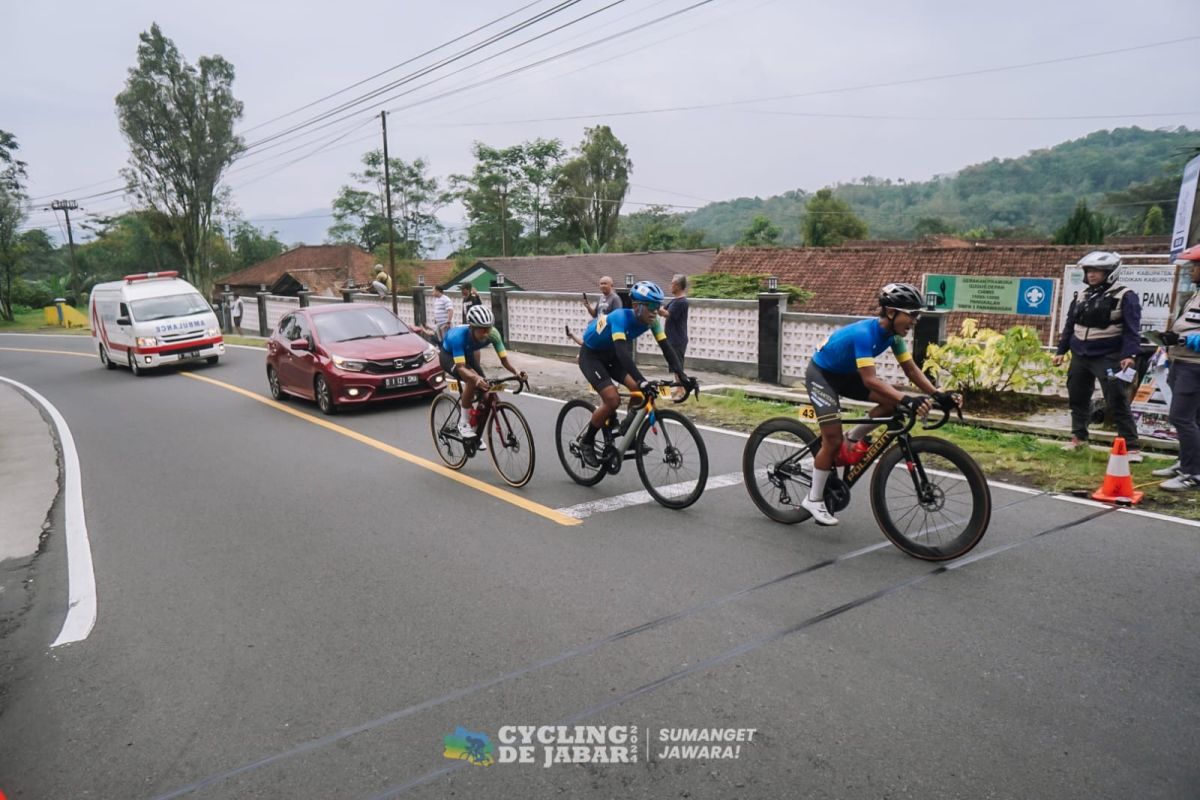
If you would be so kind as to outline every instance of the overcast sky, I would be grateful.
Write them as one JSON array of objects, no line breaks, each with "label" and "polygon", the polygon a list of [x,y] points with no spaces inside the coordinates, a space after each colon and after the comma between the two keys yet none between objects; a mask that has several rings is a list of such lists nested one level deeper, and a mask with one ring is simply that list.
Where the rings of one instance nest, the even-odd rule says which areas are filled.
[{"label": "overcast sky", "polygon": [[[473,140],[503,147],[540,136],[578,144],[585,126],[606,122],[628,146],[634,166],[628,212],[647,202],[695,207],[711,201],[812,189],[869,175],[920,180],[994,157],[1012,157],[1108,127],[1200,127],[1200,4],[1193,0],[974,3],[920,2],[809,3],[796,0],[715,0],[661,22],[515,75],[426,102],[433,95],[465,87],[691,6],[697,0],[623,0],[584,0],[530,28],[358,107],[357,117],[239,161],[225,175],[243,215],[265,228],[309,231],[307,242],[316,244],[329,219],[278,220],[324,213],[366,150],[379,146],[378,110],[389,109],[389,146],[393,157],[426,159],[436,177],[470,171]],[[7,34],[0,58],[0,128],[16,134],[38,210],[29,223],[57,228],[52,213],[39,210],[53,198],[78,198],[116,188],[129,151],[117,127],[114,103],[136,58],[138,35],[156,21],[189,62],[219,53],[236,67],[235,94],[246,105],[241,130],[250,143],[430,64],[559,2],[543,0],[413,2],[373,0],[171,3],[112,0],[105,2],[9,2],[4,14]],[[284,119],[273,119],[385,70],[525,5],[530,7],[477,35]],[[449,73],[599,9],[595,15],[455,75]],[[79,200],[88,211],[111,213],[125,206],[119,195]],[[1033,66],[1021,66],[1185,38],[1191,41]],[[711,104],[716,108],[621,116],[625,112]],[[355,125],[346,137],[312,156],[295,161]],[[461,208],[441,213],[447,224],[461,225]],[[736,101],[803,94],[810,96],[728,105]],[[920,79],[983,70],[991,72],[932,80]]]}]

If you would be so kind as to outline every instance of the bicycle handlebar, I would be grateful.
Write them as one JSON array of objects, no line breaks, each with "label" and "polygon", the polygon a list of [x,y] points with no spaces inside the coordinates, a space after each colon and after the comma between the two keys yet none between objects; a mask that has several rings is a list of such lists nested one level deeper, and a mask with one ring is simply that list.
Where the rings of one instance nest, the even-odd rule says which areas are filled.
[{"label": "bicycle handlebar", "polygon": [[[934,405],[929,414],[923,419],[927,420],[922,423],[922,430],[935,430],[945,425],[949,420],[952,411],[957,412],[959,423],[963,421],[961,407],[957,405],[942,406],[930,398]],[[902,404],[897,404],[895,413],[906,418],[903,431],[908,432],[914,427],[918,419],[916,414],[909,406]],[[941,411],[942,415],[940,419],[931,424],[927,422],[937,411]]]},{"label": "bicycle handlebar", "polygon": [[517,385],[512,394],[516,395],[529,388],[528,379],[515,375],[510,375],[502,378],[488,378],[488,391],[493,392],[505,384],[511,382],[516,382]]},{"label": "bicycle handlebar", "polygon": [[[665,388],[684,388],[686,393],[678,399],[672,398],[672,402],[676,404],[685,402],[688,398],[694,394],[698,396],[700,392],[699,382],[692,378],[689,382],[683,383],[672,380],[655,380],[646,382],[650,388],[652,394],[657,395],[660,389]],[[630,393],[631,397],[642,394],[643,398],[643,402],[636,407],[640,407],[645,401],[645,395],[639,391]]]}]

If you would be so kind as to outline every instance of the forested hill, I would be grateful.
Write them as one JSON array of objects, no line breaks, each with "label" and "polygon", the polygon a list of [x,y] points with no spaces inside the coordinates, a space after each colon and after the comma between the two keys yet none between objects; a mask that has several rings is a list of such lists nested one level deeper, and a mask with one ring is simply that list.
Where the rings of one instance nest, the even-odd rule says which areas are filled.
[{"label": "forested hill", "polygon": [[[1149,207],[1158,204],[1168,225],[1173,216],[1182,166],[1200,144],[1200,132],[1180,127],[1172,131],[1132,128],[1103,131],[1016,158],[997,159],[967,167],[955,174],[918,182],[870,177],[833,187],[836,196],[846,201],[867,224],[872,239],[907,239],[927,233],[970,233],[977,237],[1004,236],[1028,237],[1047,236],[1064,223],[1079,199],[1085,199],[1091,208],[1112,218],[1106,222],[1113,232],[1141,233]],[[765,216],[781,229],[780,244],[800,244],[800,220],[811,191],[799,190],[768,198],[744,198],[711,204],[686,215],[685,228],[705,231],[707,240],[724,245],[734,245],[756,216]]]}]

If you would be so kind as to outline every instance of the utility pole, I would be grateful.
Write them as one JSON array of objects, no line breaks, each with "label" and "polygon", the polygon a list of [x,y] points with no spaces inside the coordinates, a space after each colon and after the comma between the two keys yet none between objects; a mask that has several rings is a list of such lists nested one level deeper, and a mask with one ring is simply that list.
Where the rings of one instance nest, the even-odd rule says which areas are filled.
[{"label": "utility pole", "polygon": [[78,272],[73,239],[73,235],[69,212],[78,208],[77,202],[73,200],[53,200],[51,206],[54,211],[63,211],[66,223],[71,263],[71,269],[68,283],[74,294],[74,301],[78,305],[81,296],[78,285]]},{"label": "utility pole", "polygon": [[508,257],[507,242],[507,212],[506,208],[507,190],[507,183],[503,182],[500,190],[501,212],[502,236],[502,257]]},{"label": "utility pole", "polygon": [[392,208],[390,186],[390,175],[386,119],[387,111],[381,111],[382,132],[383,138],[383,151],[388,237],[389,269],[391,288],[391,304],[393,314],[398,314],[398,307],[394,250],[394,234],[392,216]]}]

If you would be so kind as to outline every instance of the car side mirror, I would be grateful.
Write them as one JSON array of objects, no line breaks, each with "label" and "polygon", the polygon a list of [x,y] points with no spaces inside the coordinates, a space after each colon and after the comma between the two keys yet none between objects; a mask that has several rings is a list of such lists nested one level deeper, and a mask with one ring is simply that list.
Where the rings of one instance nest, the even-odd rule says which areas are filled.
[{"label": "car side mirror", "polygon": [[291,341],[290,345],[293,350],[307,351],[311,351],[311,344],[309,340],[301,338],[303,339],[296,339]]},{"label": "car side mirror", "polygon": [[127,326],[131,325],[131,321],[129,317],[120,317],[116,320],[116,324],[120,326]]}]

